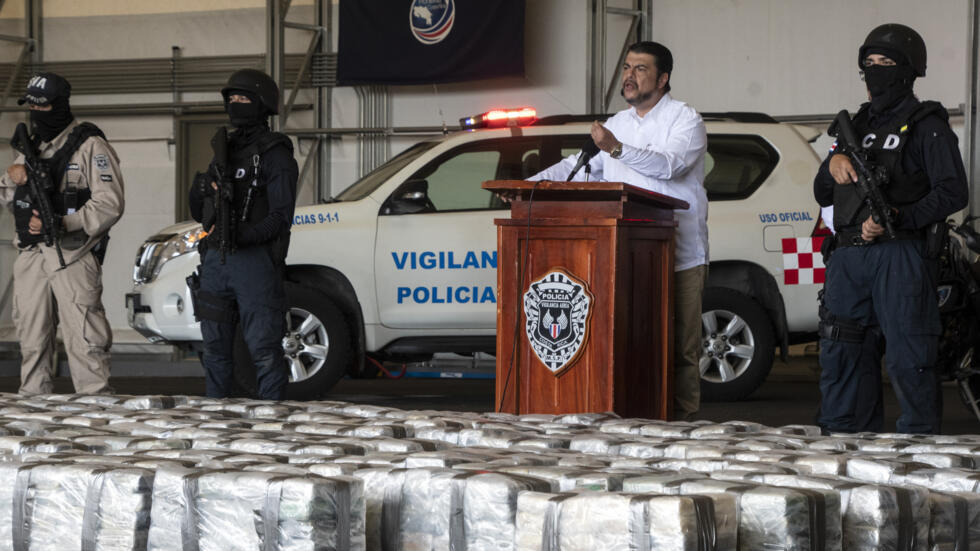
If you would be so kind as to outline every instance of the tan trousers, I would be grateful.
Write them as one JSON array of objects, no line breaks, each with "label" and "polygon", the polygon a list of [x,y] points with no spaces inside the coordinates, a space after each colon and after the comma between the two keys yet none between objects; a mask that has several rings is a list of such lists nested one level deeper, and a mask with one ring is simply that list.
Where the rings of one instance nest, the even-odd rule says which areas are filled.
[{"label": "tan trousers", "polygon": [[20,251],[14,265],[13,316],[21,348],[22,360],[20,393],[27,395],[51,393],[53,389],[52,379],[56,371],[54,359],[56,324],[60,322],[75,392],[85,394],[112,393],[108,383],[110,369],[109,350],[112,340],[111,332],[102,303],[101,267],[92,254],[86,254],[60,271],[58,265],[47,262],[38,248]]},{"label": "tan trousers", "polygon": [[702,299],[707,273],[707,265],[702,265],[674,273],[675,292],[674,297],[674,332],[675,378],[674,419],[683,420],[688,418],[699,410],[700,400],[700,374],[699,363],[701,351],[702,326],[701,317]]}]

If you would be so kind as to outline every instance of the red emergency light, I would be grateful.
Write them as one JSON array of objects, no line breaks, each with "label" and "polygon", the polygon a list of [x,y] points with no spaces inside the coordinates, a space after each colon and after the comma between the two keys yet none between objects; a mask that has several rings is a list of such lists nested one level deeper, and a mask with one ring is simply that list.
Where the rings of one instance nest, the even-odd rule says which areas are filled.
[{"label": "red emergency light", "polygon": [[464,129],[469,129],[489,127],[519,126],[528,124],[532,122],[536,119],[536,110],[528,107],[523,108],[509,109],[496,109],[477,115],[460,119],[460,126]]}]

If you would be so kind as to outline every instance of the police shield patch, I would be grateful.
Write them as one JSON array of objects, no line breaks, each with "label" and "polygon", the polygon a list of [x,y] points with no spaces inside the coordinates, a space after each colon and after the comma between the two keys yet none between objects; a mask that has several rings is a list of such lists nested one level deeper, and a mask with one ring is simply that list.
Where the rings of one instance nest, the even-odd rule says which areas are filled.
[{"label": "police shield patch", "polygon": [[538,358],[552,373],[556,374],[575,361],[587,337],[588,321],[592,297],[584,283],[577,280],[563,270],[553,270],[540,279],[531,283],[523,298],[524,310],[526,318],[526,335],[531,346]]}]

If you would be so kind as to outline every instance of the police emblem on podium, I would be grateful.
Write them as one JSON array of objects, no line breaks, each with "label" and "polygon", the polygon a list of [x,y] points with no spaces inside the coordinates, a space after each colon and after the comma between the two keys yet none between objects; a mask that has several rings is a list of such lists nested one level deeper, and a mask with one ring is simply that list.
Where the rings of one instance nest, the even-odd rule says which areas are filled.
[{"label": "police emblem on podium", "polygon": [[563,269],[558,268],[551,271],[538,280],[531,283],[523,296],[523,303],[526,320],[525,332],[532,349],[540,361],[556,376],[577,359],[588,336],[588,323],[593,297],[586,285]]}]

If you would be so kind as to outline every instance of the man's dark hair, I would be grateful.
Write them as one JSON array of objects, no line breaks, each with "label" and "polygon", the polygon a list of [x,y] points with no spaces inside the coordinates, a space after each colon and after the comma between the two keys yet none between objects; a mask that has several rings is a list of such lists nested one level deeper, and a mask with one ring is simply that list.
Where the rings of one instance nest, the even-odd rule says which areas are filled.
[{"label": "man's dark hair", "polygon": [[629,46],[628,51],[636,53],[647,54],[654,57],[657,70],[657,78],[662,73],[668,73],[668,80],[665,86],[665,92],[669,92],[671,88],[669,82],[670,74],[672,74],[673,60],[670,50],[665,46],[659,43],[651,41],[640,41]]}]

